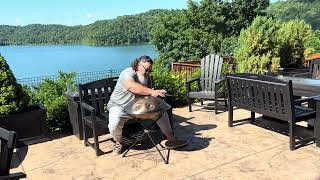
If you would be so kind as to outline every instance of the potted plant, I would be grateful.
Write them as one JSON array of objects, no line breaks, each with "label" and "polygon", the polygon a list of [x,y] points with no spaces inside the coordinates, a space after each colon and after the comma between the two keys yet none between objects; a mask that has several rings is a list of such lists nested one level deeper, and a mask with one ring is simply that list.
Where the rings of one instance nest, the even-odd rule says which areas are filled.
[{"label": "potted plant", "polygon": [[46,109],[41,105],[30,105],[30,97],[25,89],[19,84],[17,82],[9,66],[3,57],[0,55],[0,112],[0,127],[17,132],[18,139],[21,140],[37,138],[37,137],[45,135],[47,131],[46,124]]}]

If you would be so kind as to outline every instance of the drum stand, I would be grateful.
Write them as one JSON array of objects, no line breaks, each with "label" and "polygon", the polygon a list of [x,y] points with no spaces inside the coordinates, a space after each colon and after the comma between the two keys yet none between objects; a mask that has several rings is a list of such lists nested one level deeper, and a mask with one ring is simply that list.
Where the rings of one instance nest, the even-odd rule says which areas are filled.
[{"label": "drum stand", "polygon": [[[164,147],[159,143],[162,149],[166,149],[168,150],[166,158],[164,156],[160,151],[160,150],[156,144],[150,133],[154,131],[152,129],[157,121],[157,120],[154,120],[150,125],[146,125],[142,122],[145,120],[137,120],[137,122],[139,122],[143,128],[142,132],[138,133],[133,136],[131,136],[135,138],[135,139],[128,149],[123,153],[122,157],[125,157],[128,152],[140,141],[146,137],[151,141],[153,145],[156,149],[161,157],[165,164],[168,164],[169,161],[170,149],[168,149]],[[160,118],[157,119],[159,120]]]}]

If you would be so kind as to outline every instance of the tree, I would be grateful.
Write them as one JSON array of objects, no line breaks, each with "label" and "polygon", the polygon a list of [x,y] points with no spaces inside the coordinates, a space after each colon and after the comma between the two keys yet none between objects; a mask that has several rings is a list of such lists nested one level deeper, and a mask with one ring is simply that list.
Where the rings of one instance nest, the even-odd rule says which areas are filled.
[{"label": "tree", "polygon": [[279,49],[279,42],[278,38],[276,34],[280,26],[280,22],[276,21],[271,18],[263,17],[258,16],[248,28],[240,32],[239,45],[235,52],[235,56],[237,65],[237,72],[245,72],[262,73],[265,71],[276,71],[280,64]]},{"label": "tree", "polygon": [[296,19],[300,19],[306,21],[304,22],[308,23],[312,25],[313,29],[319,29],[320,27],[320,1],[318,0],[289,0],[287,1],[281,1],[271,4],[267,9],[267,14],[272,16],[279,20],[287,21]]},{"label": "tree", "polygon": [[230,30],[232,34],[237,35],[239,35],[240,31],[244,28],[248,27],[257,15],[258,16],[265,16],[266,14],[266,9],[269,5],[269,0],[255,0],[257,1],[249,0],[233,0],[231,3],[231,7],[229,13],[229,17],[227,23],[231,28]]},{"label": "tree", "polygon": [[23,89],[21,85],[17,83],[15,78],[9,66],[4,58],[0,55],[0,93],[1,91],[0,98],[0,117],[1,117],[14,113],[24,110],[28,105],[30,100],[30,98],[27,94]]},{"label": "tree", "polygon": [[[231,53],[236,46],[236,38],[242,28],[250,24],[254,17],[258,14],[263,14],[264,10],[270,1],[262,0],[247,0],[232,2],[217,0],[203,0],[198,3],[191,0],[188,0],[188,10],[172,11],[160,17],[151,32],[151,38],[152,42],[156,47],[160,53],[160,57],[165,59],[177,61],[195,59],[201,58],[210,53]],[[241,12],[245,10],[249,12]]]}]

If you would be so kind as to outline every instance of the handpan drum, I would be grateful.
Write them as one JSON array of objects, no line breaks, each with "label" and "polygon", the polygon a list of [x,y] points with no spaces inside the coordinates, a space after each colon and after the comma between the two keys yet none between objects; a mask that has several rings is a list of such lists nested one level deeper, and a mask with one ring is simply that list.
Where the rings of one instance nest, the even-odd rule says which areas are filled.
[{"label": "handpan drum", "polygon": [[161,117],[162,113],[166,111],[172,107],[168,104],[162,99],[157,97],[149,96],[140,96],[142,97],[137,97],[125,106],[124,111],[129,115],[137,119],[144,120],[152,120],[156,121],[157,120]]}]

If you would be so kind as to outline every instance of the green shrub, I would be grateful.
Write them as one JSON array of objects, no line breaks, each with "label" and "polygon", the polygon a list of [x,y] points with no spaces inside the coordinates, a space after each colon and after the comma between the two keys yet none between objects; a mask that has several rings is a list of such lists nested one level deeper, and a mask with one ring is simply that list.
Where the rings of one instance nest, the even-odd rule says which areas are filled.
[{"label": "green shrub", "polygon": [[171,73],[165,65],[164,61],[162,60],[156,60],[153,69],[154,70],[152,74],[154,81],[154,88],[157,89],[164,89],[172,96],[169,100],[169,103],[174,107],[178,107],[186,104],[187,102],[187,92],[185,84],[184,76],[181,74],[175,74]]},{"label": "green shrub", "polygon": [[236,72],[245,72],[262,73],[266,71],[275,72],[280,66],[285,68],[292,67],[297,68],[302,67],[305,56],[309,54],[320,50],[320,38],[317,33],[313,32],[311,26],[302,20],[294,20],[287,22],[276,21],[271,18],[263,17],[257,17],[249,27],[241,32],[239,39],[239,47],[236,48],[235,55],[237,67]]},{"label": "green shrub", "polygon": [[279,36],[278,36],[281,43],[280,54],[281,61],[280,65],[283,67],[291,67],[298,68],[302,67],[304,62],[305,56],[319,49],[319,39],[313,31],[311,25],[307,24],[302,20],[292,20],[282,24],[278,32]]},{"label": "green shrub", "polygon": [[32,101],[35,103],[40,103],[44,105],[47,109],[47,123],[49,131],[62,130],[70,130],[70,124],[66,99],[61,94],[67,90],[67,84],[74,84],[75,73],[67,73],[59,72],[59,80],[52,80],[46,79],[38,86],[33,89],[35,90],[31,92],[32,96]]},{"label": "green shrub", "polygon": [[272,18],[262,17],[257,17],[250,26],[246,29],[241,31],[239,39],[239,47],[235,50],[235,55],[237,67],[236,72],[245,72],[262,73],[265,71],[276,71],[280,63],[279,52],[279,42],[278,38],[276,34],[280,26],[278,21],[274,21]]},{"label": "green shrub", "polygon": [[9,66],[4,58],[0,55],[0,93],[1,91],[0,98],[0,117],[1,117],[14,113],[22,111],[28,106],[30,99],[28,95],[24,90],[21,85],[16,82],[16,79],[13,74]]}]

